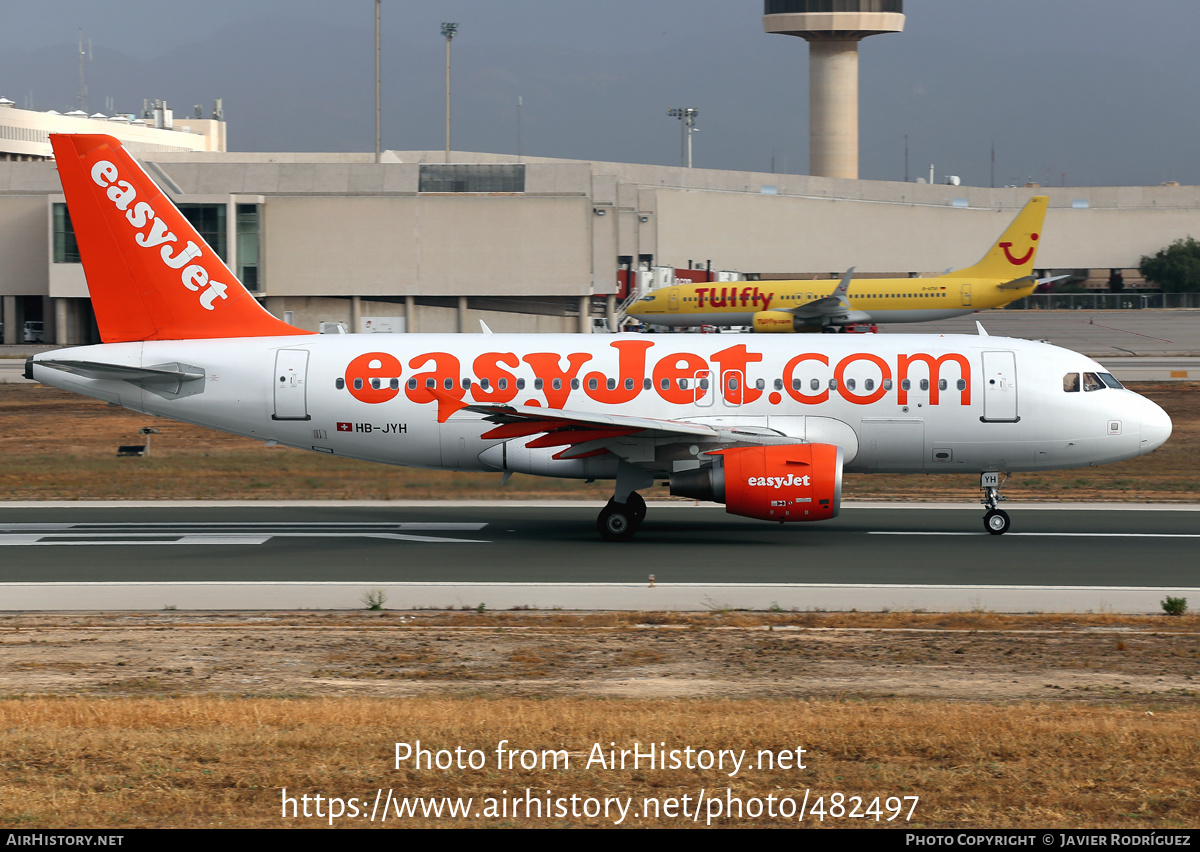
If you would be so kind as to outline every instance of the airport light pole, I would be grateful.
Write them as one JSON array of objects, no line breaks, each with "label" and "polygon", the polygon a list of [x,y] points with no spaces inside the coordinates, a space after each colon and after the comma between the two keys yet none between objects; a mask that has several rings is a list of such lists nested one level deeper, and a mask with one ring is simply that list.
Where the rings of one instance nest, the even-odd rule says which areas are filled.
[{"label": "airport light pole", "polygon": [[692,149],[691,136],[694,131],[695,120],[699,113],[698,109],[692,108],[670,108],[667,115],[681,119],[681,165],[688,168],[692,168]]},{"label": "airport light pole", "polygon": [[375,162],[379,163],[381,159],[381,122],[380,99],[381,78],[380,63],[380,24],[381,0],[375,0]]},{"label": "airport light pole", "polygon": [[459,25],[455,22],[442,22],[441,27],[441,33],[446,41],[445,99],[445,162],[450,163],[451,135],[451,114],[450,110],[451,98],[451,42],[456,34]]}]

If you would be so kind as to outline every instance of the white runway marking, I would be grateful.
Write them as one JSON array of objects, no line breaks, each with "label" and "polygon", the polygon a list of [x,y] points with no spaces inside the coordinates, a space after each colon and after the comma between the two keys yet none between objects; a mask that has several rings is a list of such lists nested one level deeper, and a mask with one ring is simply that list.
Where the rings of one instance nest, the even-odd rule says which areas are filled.
[{"label": "white runway marking", "polygon": [[[1004,534],[1003,538],[1020,537],[1115,537],[1138,538],[1181,538],[1185,539],[1200,538],[1200,534],[1112,533],[1092,532],[1011,532]],[[924,536],[988,536],[992,534],[985,532],[940,531],[867,531],[871,535]]]},{"label": "white runway marking", "polygon": [[432,543],[487,543],[482,540],[412,534],[418,531],[474,531],[486,527],[485,523],[305,523],[301,522],[261,523],[248,522],[218,523],[68,523],[0,525],[0,546],[64,546],[261,545],[275,538],[363,538]]}]

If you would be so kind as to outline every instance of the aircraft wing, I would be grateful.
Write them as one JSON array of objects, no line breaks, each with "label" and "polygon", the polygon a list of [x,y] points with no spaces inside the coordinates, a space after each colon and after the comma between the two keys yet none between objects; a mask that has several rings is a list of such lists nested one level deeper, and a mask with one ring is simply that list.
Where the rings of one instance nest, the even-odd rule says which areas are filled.
[{"label": "aircraft wing", "polygon": [[1005,290],[1022,289],[1031,286],[1040,286],[1044,284],[1051,283],[1072,277],[1069,275],[1060,275],[1044,278],[1036,278],[1033,276],[1026,276],[997,285],[998,289]]},{"label": "aircraft wing", "polygon": [[804,319],[814,319],[828,317],[843,317],[852,310],[848,300],[848,288],[855,268],[851,267],[844,275],[839,285],[830,296],[823,297],[792,308],[783,308],[782,310]]},{"label": "aircraft wing", "polygon": [[639,417],[506,404],[464,404],[460,400],[448,405],[443,392],[431,389],[439,399],[439,420],[449,419],[448,408],[483,415],[483,419],[497,425],[480,436],[488,440],[508,440],[531,437],[525,446],[532,448],[564,447],[554,458],[579,458],[611,452],[634,463],[650,461],[654,459],[653,449],[656,445],[679,443],[686,441],[702,443],[716,449],[735,446],[803,443],[765,428],[713,426],[685,421],[671,421]]}]

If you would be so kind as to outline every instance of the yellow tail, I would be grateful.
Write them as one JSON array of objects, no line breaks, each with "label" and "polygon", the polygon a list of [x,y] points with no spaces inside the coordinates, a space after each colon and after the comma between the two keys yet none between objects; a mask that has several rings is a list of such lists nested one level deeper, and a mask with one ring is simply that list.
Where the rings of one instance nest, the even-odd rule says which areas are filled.
[{"label": "yellow tail", "polygon": [[984,278],[1008,281],[1032,274],[1049,198],[1037,195],[1030,200],[997,241],[977,264],[948,274],[946,277],[967,278]]}]

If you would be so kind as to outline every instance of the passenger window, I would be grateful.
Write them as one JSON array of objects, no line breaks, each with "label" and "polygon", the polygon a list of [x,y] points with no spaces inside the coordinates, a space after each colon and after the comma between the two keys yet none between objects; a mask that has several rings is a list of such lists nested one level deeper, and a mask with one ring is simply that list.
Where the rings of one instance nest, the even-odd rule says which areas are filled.
[{"label": "passenger window", "polygon": [[399,378],[392,378],[389,382],[389,388],[392,390],[399,390]]},{"label": "passenger window", "polygon": [[371,387],[376,390],[380,389],[381,383],[379,378],[371,378]]},{"label": "passenger window", "polygon": [[534,384],[534,388],[537,390],[542,390],[544,382],[541,378],[536,378]]},{"label": "passenger window", "polygon": [[426,379],[426,388],[436,388],[436,381],[433,377]]},{"label": "passenger window", "polygon": [[783,383],[781,379],[774,379],[774,389],[777,391],[783,390]]},{"label": "passenger window", "polygon": [[[412,390],[417,388],[417,381],[415,377],[414,378],[410,378],[407,384],[408,389]],[[358,380],[356,380],[356,387],[358,384]]]},{"label": "passenger window", "polygon": [[[801,380],[794,378],[792,382],[792,389],[797,391],[801,390],[802,386]],[[815,390],[815,384],[814,387]]]},{"label": "passenger window", "polygon": [[927,391],[929,388],[929,379],[921,379],[920,382],[920,389],[923,391]]},{"label": "passenger window", "polygon": [[815,378],[810,381],[810,386],[811,390],[818,390],[820,386],[820,383],[818,379]]},{"label": "passenger window", "polygon": [[830,390],[837,390],[838,384],[837,379],[830,379],[828,385]]},{"label": "passenger window", "polygon": [[516,381],[516,386],[518,390],[524,390],[526,382],[524,378],[518,378]]},{"label": "passenger window", "polygon": [[965,379],[960,379],[956,381],[956,386],[959,391],[964,391],[967,385]]},{"label": "passenger window", "polygon": [[580,387],[580,383],[578,379],[571,379],[571,388],[574,390],[578,390]]},{"label": "passenger window", "polygon": [[757,379],[755,385],[756,389],[761,391],[761,390],[765,389],[765,381],[762,379]]},{"label": "passenger window", "polygon": [[596,390],[598,386],[598,381],[594,378],[590,378],[588,381],[588,390]]},{"label": "passenger window", "polygon": [[449,390],[453,389],[454,385],[454,379],[450,378],[446,378],[443,383],[445,390]]},{"label": "passenger window", "polygon": [[461,386],[465,389],[469,389],[471,387],[472,381],[469,377],[464,377],[461,382]]},{"label": "passenger window", "polygon": [[633,390],[634,386],[634,380],[631,378],[627,378],[624,382],[625,390]]},{"label": "passenger window", "polygon": [[940,379],[938,384],[939,390],[947,390],[948,386],[948,382],[944,379]]},{"label": "passenger window", "polygon": [[1063,380],[1063,390],[1066,392],[1078,392],[1080,387],[1079,378],[1079,373],[1069,373],[1064,375]]},{"label": "passenger window", "polygon": [[867,391],[873,391],[875,384],[873,379],[867,378],[864,383],[864,386]]},{"label": "passenger window", "polygon": [[552,388],[555,390],[560,390],[562,385],[561,379],[557,378],[552,380]]},{"label": "passenger window", "polygon": [[354,390],[361,390],[363,386],[363,382],[361,378],[354,378]]},{"label": "passenger window", "polygon": [[606,382],[606,388],[611,391],[616,389],[616,378],[608,378]]},{"label": "passenger window", "polygon": [[683,390],[687,390],[689,384],[688,379],[682,377],[679,381],[679,388]]},{"label": "passenger window", "polygon": [[908,378],[901,381],[901,390],[907,391],[911,389],[911,382]]},{"label": "passenger window", "polygon": [[886,391],[891,391],[893,386],[893,382],[891,378],[883,380],[883,386]]},{"label": "passenger window", "polygon": [[335,385],[338,390],[341,390],[345,388],[345,382],[344,378],[339,378],[335,380]]},{"label": "passenger window", "polygon": [[855,389],[856,385],[855,379],[851,378],[846,380],[846,388],[852,391]]},{"label": "passenger window", "polygon": [[649,378],[643,378],[643,390],[652,390],[652,380]]},{"label": "passenger window", "polygon": [[489,380],[486,378],[482,378],[479,383],[480,387],[485,391],[489,390]]},{"label": "passenger window", "polygon": [[497,383],[498,389],[501,390],[506,390],[508,386],[508,378],[500,378]]}]

